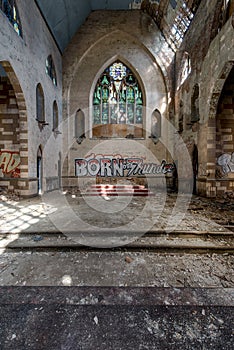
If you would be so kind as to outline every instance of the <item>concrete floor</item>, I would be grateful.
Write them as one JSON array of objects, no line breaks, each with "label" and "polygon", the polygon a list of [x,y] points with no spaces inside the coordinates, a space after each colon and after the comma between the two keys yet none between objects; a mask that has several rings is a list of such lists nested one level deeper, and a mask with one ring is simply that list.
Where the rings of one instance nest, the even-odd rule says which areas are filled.
[{"label": "concrete floor", "polygon": [[[112,201],[94,198],[90,200],[71,193],[52,194],[48,196],[20,201],[16,198],[1,196],[0,257],[0,285],[35,286],[59,286],[64,285],[87,286],[108,286],[207,287],[234,287],[233,261],[233,231],[229,230],[234,223],[234,203],[228,200],[212,200],[196,197],[189,198],[185,196],[174,213],[176,232],[171,229],[172,213],[177,204],[178,199],[175,194],[168,195],[162,201],[162,194],[152,197],[140,198],[136,197],[128,198],[122,197]],[[143,236],[147,230],[155,232],[154,236]],[[126,232],[131,223],[135,229],[132,233]],[[78,249],[81,243],[85,246],[83,250]],[[131,247],[125,246],[129,241]],[[58,203],[58,195],[62,201]],[[97,199],[99,205],[96,210]],[[139,243],[133,242],[136,238]],[[86,224],[92,228],[87,229]],[[109,208],[109,213],[104,212]],[[186,212],[182,211],[186,206]],[[102,250],[103,245],[106,249]]]},{"label": "concrete floor", "polygon": [[[190,199],[186,196],[178,203],[177,195],[157,196],[146,198],[120,198],[116,201],[101,198],[101,202],[80,197],[73,193],[60,194],[61,203],[56,195],[20,201],[16,198],[1,196],[0,269],[0,348],[4,350],[21,349],[105,350],[172,349],[205,350],[216,349],[232,350],[234,346],[233,319],[234,293],[233,225],[234,221],[234,204],[229,200],[209,200],[197,197]],[[126,235],[129,225],[133,226],[133,231]]]}]

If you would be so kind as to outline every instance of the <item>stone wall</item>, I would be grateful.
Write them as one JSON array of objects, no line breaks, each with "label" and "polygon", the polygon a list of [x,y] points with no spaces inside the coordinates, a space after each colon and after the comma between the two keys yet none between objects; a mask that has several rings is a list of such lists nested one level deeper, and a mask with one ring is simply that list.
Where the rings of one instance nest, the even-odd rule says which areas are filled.
[{"label": "stone wall", "polygon": [[224,86],[219,100],[217,112],[216,125],[216,157],[217,161],[216,170],[216,179],[217,195],[224,193],[233,192],[234,188],[234,121],[234,68],[233,68],[227,79]]},{"label": "stone wall", "polygon": [[[92,153],[117,154],[124,154],[124,156],[139,156],[155,158],[158,163],[163,159],[171,159],[168,150],[170,143],[168,133],[168,126],[166,121],[168,117],[168,90],[166,73],[167,61],[162,62],[162,56],[168,52],[167,56],[169,63],[174,54],[168,49],[158,28],[149,16],[137,10],[132,11],[96,11],[90,14],[84,25],[79,30],[65,51],[63,58],[63,85],[64,117],[67,129],[67,136],[64,153],[68,153],[63,171],[64,184],[76,184],[75,173],[75,159]],[[115,60],[119,60],[129,67],[141,84],[145,100],[144,137],[136,138],[132,140],[122,139],[113,139],[94,138],[92,134],[92,112],[93,94],[96,83],[101,73]],[[151,114],[156,109],[162,114],[162,130],[161,141],[156,144],[149,138],[151,131]],[[86,138],[79,146],[74,138],[74,122],[75,114],[80,109],[84,112],[85,118],[85,128]]]},{"label": "stone wall", "polygon": [[[53,124],[53,101],[57,101],[59,112],[59,119],[61,122],[62,116],[62,64],[61,55],[34,1],[26,0],[18,0],[17,4],[22,26],[22,37],[18,36],[8,19],[2,11],[0,11],[0,63],[6,72],[14,91],[19,111],[19,136],[20,170],[21,188],[14,188],[15,179],[5,179],[5,185],[12,182],[11,189],[23,196],[29,196],[37,194],[37,154],[39,146],[43,149],[43,155],[44,191],[47,191],[47,184],[51,181],[54,185],[54,177],[58,177],[58,162],[62,136],[52,132]],[[36,85],[41,82],[45,95],[45,119],[47,124],[42,129],[36,120]],[[55,86],[50,78],[46,73],[45,63],[46,59],[50,54],[52,55],[57,73],[57,86]],[[46,146],[50,137],[53,142],[50,142],[50,147]],[[2,144],[3,136],[0,140],[0,144]]]},{"label": "stone wall", "polygon": [[[212,2],[208,1],[202,1],[195,17],[185,37],[180,49],[176,54],[176,58],[174,63],[176,72],[175,83],[176,87],[175,98],[175,125],[185,144],[189,144],[193,143],[198,149],[198,171],[196,175],[197,181],[197,192],[202,195],[213,197],[217,195],[217,188],[220,195],[230,188],[231,183],[227,186],[220,186],[220,182],[216,180],[216,168],[217,164],[216,149],[216,123],[218,102],[225,82],[233,66],[234,58],[234,53],[233,16],[221,21],[221,9],[222,1],[217,0]],[[183,66],[183,57],[184,53],[188,53],[191,61],[191,71],[185,80],[181,85],[181,77]],[[198,98],[194,100],[194,90],[198,88]],[[230,119],[230,123],[234,123],[233,119]],[[194,117],[194,112],[198,115]]]}]

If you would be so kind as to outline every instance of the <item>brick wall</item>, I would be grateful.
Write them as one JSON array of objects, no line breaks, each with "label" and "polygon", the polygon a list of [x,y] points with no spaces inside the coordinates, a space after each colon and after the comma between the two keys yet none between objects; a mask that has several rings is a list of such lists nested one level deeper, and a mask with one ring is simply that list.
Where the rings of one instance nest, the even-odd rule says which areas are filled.
[{"label": "brick wall", "polygon": [[229,159],[234,151],[234,68],[233,68],[225,84],[219,100],[216,121],[216,157],[217,161],[216,174],[217,181],[216,182],[217,190],[217,194],[219,195],[228,191],[234,191],[234,168],[229,167]]},{"label": "brick wall", "polygon": [[0,77],[0,150],[4,150],[19,151],[19,114],[18,107],[14,90],[10,82],[8,77]]},{"label": "brick wall", "polygon": [[20,138],[19,111],[15,94],[13,87],[10,82],[9,78],[1,75],[0,80],[0,186],[12,191],[18,191],[19,189],[18,179],[20,176]]},{"label": "brick wall", "polygon": [[[10,124],[4,124],[4,131],[5,135],[1,134],[0,139],[1,148],[9,149],[8,145],[11,145],[10,150],[18,150],[20,155],[20,178],[6,177],[0,179],[0,188],[2,187],[17,191],[22,196],[32,196],[37,194],[38,190],[37,181],[37,152],[40,145],[44,151],[43,156],[43,190],[46,191],[54,187],[56,188],[54,178],[58,176],[57,165],[61,148],[62,135],[53,133],[53,105],[55,100],[58,106],[59,123],[62,118],[62,62],[61,55],[34,1],[26,0],[18,0],[17,4],[22,26],[23,37],[18,36],[12,25],[2,11],[0,11],[0,62],[13,87],[18,107],[18,112],[19,132],[12,134]],[[45,118],[47,124],[42,129],[36,120],[36,87],[39,82],[42,86],[45,94]],[[46,73],[46,60],[49,55],[52,55],[56,70],[57,78],[57,86],[55,86],[50,78]],[[45,148],[49,140],[51,140],[49,147]],[[16,137],[18,143],[12,138]]]}]

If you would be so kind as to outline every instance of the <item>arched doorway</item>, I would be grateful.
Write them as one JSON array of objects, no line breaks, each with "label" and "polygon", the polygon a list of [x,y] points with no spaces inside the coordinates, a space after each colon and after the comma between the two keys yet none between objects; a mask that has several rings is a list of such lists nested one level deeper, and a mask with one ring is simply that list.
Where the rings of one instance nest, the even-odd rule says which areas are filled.
[{"label": "arched doorway", "polygon": [[[23,93],[20,84],[14,71],[9,62],[5,61],[0,61],[0,80],[1,88],[0,117],[0,168],[1,186],[8,190],[12,191],[18,194],[29,195],[28,165],[28,157],[26,156],[28,152],[28,131],[26,105]],[[24,182],[20,181],[20,178],[25,178]]]},{"label": "arched doorway", "polygon": [[[221,177],[219,171],[218,157],[221,155],[220,145],[218,144],[221,140],[222,136],[218,134],[216,130],[219,111],[220,110],[222,95],[225,95],[224,91],[226,83],[234,67],[233,61],[227,61],[223,66],[218,75],[211,93],[209,106],[208,117],[209,117],[204,129],[206,138],[201,138],[200,143],[206,146],[206,152],[203,156],[204,160],[203,164],[201,159],[202,149],[199,149],[200,158],[199,165],[199,169],[198,190],[199,194],[205,195],[208,197],[215,197],[219,194],[224,194],[232,183],[228,180]],[[233,111],[229,117],[229,121],[233,120]]]},{"label": "arched doorway", "polygon": [[234,178],[234,67],[233,67],[226,80],[221,93],[218,103],[216,119],[216,170],[215,174],[216,180],[216,190],[218,195],[222,195],[226,192],[233,192]]}]

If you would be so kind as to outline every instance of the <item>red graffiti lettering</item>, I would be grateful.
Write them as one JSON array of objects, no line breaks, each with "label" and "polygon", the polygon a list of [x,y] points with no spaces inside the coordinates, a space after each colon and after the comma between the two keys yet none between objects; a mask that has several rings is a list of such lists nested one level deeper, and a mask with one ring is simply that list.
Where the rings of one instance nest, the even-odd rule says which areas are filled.
[{"label": "red graffiti lettering", "polygon": [[19,152],[15,152],[6,150],[2,151],[0,151],[0,175],[2,172],[2,177],[20,177],[20,171],[19,167],[21,160],[20,162],[20,157]]}]

